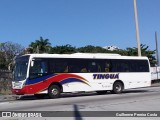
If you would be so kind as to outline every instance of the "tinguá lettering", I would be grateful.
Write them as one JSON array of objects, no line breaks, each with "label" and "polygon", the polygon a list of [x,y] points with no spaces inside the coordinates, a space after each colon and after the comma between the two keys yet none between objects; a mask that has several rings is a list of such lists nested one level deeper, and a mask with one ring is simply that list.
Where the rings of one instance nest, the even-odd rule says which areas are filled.
[{"label": "tingu\u00e1 lettering", "polygon": [[93,74],[93,79],[119,79],[119,74]]}]

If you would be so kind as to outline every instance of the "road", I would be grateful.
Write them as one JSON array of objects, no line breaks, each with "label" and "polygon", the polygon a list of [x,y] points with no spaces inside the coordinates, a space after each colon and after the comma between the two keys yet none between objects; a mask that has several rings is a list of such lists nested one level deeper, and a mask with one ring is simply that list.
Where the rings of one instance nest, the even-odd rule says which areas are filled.
[{"label": "road", "polygon": [[[97,95],[96,93],[74,94],[70,95],[68,94],[63,95],[61,98],[55,99],[35,99],[33,96],[23,97],[20,99],[15,101],[1,102],[0,105],[0,111],[69,111],[74,112],[71,114],[76,114],[80,116],[80,118],[87,117],[87,115],[85,115],[90,113],[84,113],[81,111],[94,111],[90,117],[94,117],[96,116],[100,117],[100,116],[95,114],[99,112],[97,111],[118,111],[121,113],[120,111],[160,111],[160,87],[150,87],[148,88],[143,88],[127,90],[125,91],[121,94],[113,94],[109,93],[104,95]],[[59,117],[65,117],[65,115],[56,113],[56,115],[59,120]],[[157,119],[157,117],[147,117],[147,119]],[[145,117],[142,117],[141,120],[146,119]],[[135,118],[134,116],[134,119],[138,119],[137,117]]]}]

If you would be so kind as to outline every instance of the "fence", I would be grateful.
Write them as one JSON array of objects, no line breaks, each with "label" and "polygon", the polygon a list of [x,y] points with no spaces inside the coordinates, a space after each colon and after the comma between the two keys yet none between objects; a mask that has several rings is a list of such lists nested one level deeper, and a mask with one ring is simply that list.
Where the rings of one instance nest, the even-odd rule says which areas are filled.
[{"label": "fence", "polygon": [[151,76],[152,84],[156,83],[160,83],[160,66],[156,67],[151,67]]},{"label": "fence", "polygon": [[151,67],[151,74],[152,78],[150,79],[155,80],[156,80],[160,79],[160,67]]},{"label": "fence", "polygon": [[12,76],[12,72],[7,70],[0,70],[0,94],[10,94],[11,92],[11,84]]}]

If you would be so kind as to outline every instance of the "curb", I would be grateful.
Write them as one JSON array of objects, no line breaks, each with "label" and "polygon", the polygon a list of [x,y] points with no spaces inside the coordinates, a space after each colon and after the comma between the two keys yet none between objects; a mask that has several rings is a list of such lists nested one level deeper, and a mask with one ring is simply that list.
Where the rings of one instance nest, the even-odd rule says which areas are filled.
[{"label": "curb", "polygon": [[160,87],[160,83],[155,83],[150,86],[152,87]]},{"label": "curb", "polygon": [[0,102],[8,101],[12,101],[18,99],[20,97],[17,95],[0,95]]}]

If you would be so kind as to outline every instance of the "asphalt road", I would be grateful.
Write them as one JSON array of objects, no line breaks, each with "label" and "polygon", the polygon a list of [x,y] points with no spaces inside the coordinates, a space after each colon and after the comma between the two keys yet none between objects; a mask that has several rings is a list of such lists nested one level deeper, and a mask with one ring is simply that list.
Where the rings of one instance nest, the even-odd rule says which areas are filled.
[{"label": "asphalt road", "polygon": [[[79,116],[79,119],[75,119],[78,120],[82,120],[82,118],[92,119],[85,114],[92,114],[88,116],[90,117],[94,117],[94,119],[98,118],[99,119],[101,118],[98,111],[115,111],[119,112],[116,114],[118,114],[122,113],[119,111],[126,111],[128,115],[128,111],[145,111],[143,112],[152,111],[160,111],[160,87],[148,87],[150,88],[145,88],[133,89],[125,91],[121,94],[113,94],[109,93],[104,95],[97,95],[96,93],[66,94],[61,96],[63,97],[56,99],[47,99],[49,98],[41,99],[37,99],[32,96],[22,97],[21,99],[13,101],[1,102],[0,103],[0,111],[68,111],[73,112],[70,114],[74,114],[73,118],[70,118],[74,120],[74,115]],[[58,117],[57,119],[60,119],[60,117],[67,117],[61,113],[54,113],[50,112]],[[160,116],[159,118],[155,117],[141,117],[141,120],[146,119],[160,119]],[[131,116],[129,119],[139,119],[136,117],[132,118]],[[86,113],[89,111],[93,111],[95,112],[88,113]],[[69,117],[68,117],[64,119],[70,119]],[[124,120],[121,116],[120,119]],[[118,119],[116,118],[112,118],[113,119]],[[109,114],[111,113],[107,113],[105,114]],[[111,119],[111,118],[110,116],[109,119]],[[108,115],[104,116],[105,117]]]}]

